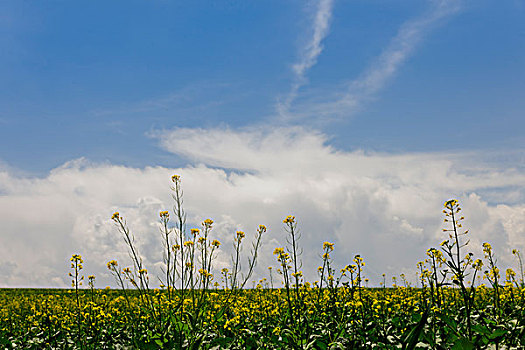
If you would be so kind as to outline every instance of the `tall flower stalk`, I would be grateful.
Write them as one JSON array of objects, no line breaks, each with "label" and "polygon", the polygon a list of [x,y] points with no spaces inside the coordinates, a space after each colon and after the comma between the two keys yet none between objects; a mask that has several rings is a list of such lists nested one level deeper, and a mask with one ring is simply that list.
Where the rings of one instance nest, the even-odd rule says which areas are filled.
[{"label": "tall flower stalk", "polygon": [[76,314],[77,322],[78,339],[82,350],[83,344],[82,329],[81,324],[82,324],[81,315],[81,305],[79,295],[79,288],[82,284],[84,279],[84,275],[81,275],[81,271],[83,268],[83,260],[80,254],[73,254],[70,259],[71,263],[71,269],[74,271],[69,273],[69,275],[72,279],[72,285],[75,289],[76,304],[77,312]]},{"label": "tall flower stalk", "polygon": [[[459,287],[465,309],[465,315],[469,341],[473,338],[471,314],[473,306],[476,289],[472,287],[478,270],[473,265],[472,253],[468,253],[463,257],[460,250],[469,244],[469,240],[464,238],[468,234],[468,230],[462,230],[462,223],[464,217],[459,215],[461,208],[457,200],[452,199],[444,203],[444,208],[443,212],[445,215],[444,223],[449,223],[449,228],[444,228],[442,231],[448,233],[449,238],[444,240],[441,244],[441,248],[448,258],[444,261],[451,270],[452,276],[452,282]],[[471,287],[468,287],[466,279],[469,274],[469,269],[474,267],[474,273],[472,279]]]}]

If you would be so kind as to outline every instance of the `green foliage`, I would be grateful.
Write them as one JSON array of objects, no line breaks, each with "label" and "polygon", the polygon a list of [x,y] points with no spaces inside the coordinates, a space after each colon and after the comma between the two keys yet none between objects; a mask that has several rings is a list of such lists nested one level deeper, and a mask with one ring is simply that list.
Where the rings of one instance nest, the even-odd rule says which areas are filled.
[{"label": "green foliage", "polygon": [[[403,349],[489,349],[497,344],[501,348],[523,348],[525,344],[525,290],[507,286],[501,289],[501,306],[509,311],[496,317],[490,309],[492,289],[479,287],[472,314],[473,339],[468,339],[466,325],[455,304],[463,298],[458,288],[444,288],[445,302],[441,310],[423,309],[421,299],[425,292],[420,288],[363,288],[360,300],[358,294],[350,295],[349,287],[340,287],[335,291],[323,290],[321,299],[317,305],[317,290],[302,286],[304,305],[299,305],[299,301],[291,300],[305,311],[295,323],[291,323],[287,305],[287,298],[285,289],[255,288],[240,291],[223,317],[209,323],[198,324],[192,312],[176,313],[159,328],[150,314],[140,309],[141,297],[138,291],[128,291],[131,307],[125,302],[122,290],[94,290],[95,302],[91,302],[91,290],[79,290],[79,299],[82,306],[80,331],[77,326],[76,297],[74,290],[0,289],[0,343],[2,348],[26,348],[30,349],[73,348],[111,349],[117,348],[166,349],[342,349],[362,348]],[[217,289],[209,299],[211,305],[220,306],[228,297],[228,291]],[[167,292],[163,291],[156,307],[163,312],[167,310]],[[213,320],[213,313],[217,308],[211,307],[204,318]]]}]

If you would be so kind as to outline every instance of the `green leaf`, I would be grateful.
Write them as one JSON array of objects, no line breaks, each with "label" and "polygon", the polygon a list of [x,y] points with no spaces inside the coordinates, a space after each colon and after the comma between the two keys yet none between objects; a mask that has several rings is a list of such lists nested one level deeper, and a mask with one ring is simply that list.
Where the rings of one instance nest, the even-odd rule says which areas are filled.
[{"label": "green leaf", "polygon": [[281,336],[286,340],[289,346],[295,349],[296,348],[300,348],[296,345],[298,344],[298,340],[296,336],[292,330],[288,329],[283,329],[281,332]]},{"label": "green leaf", "polygon": [[440,313],[441,314],[437,314],[437,316],[440,320],[444,322],[453,329],[458,329],[456,321],[449,317],[445,315]]},{"label": "green leaf", "polygon": [[411,350],[415,349],[417,342],[418,344],[419,337],[424,328],[424,326],[428,317],[428,310],[425,310],[419,321],[410,331],[404,339],[403,342],[403,349],[407,350]]},{"label": "green leaf", "polygon": [[7,337],[2,333],[1,335],[0,333],[0,344],[5,345],[9,344],[11,343]]},{"label": "green leaf", "polygon": [[472,329],[475,333],[484,334],[482,335],[487,335],[491,334],[491,332],[488,328],[481,325],[474,325],[473,324]]},{"label": "green leaf", "polygon": [[315,339],[308,344],[307,343],[306,349],[315,349],[326,350],[328,347],[326,343],[318,339]]},{"label": "green leaf", "polygon": [[228,347],[233,340],[232,338],[228,337],[222,337],[218,338],[215,338],[212,342],[213,345],[217,344],[218,345],[222,348],[224,348]]},{"label": "green leaf", "polygon": [[190,328],[187,323],[180,321],[179,320],[176,324],[176,329],[181,331],[185,333],[189,333],[187,332],[191,329]]},{"label": "green leaf", "polygon": [[452,350],[470,350],[475,349],[475,345],[469,340],[467,338],[461,337],[455,342],[452,348]]},{"label": "green leaf", "polygon": [[489,339],[493,340],[498,338],[501,337],[507,333],[507,331],[502,329],[497,329],[489,335],[488,336]]},{"label": "green leaf", "polygon": [[331,344],[330,342],[330,346],[329,349],[332,350],[341,349],[345,349],[345,348],[341,342],[332,342]]}]

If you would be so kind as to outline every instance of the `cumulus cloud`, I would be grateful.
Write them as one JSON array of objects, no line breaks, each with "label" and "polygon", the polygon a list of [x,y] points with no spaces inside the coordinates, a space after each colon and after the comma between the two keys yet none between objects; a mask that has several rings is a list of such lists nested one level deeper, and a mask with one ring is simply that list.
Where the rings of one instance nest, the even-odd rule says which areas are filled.
[{"label": "cumulus cloud", "polygon": [[[457,154],[427,153],[398,155],[339,150],[330,146],[326,135],[296,127],[283,129],[175,129],[157,134],[161,147],[190,160],[191,164],[181,168],[148,167],[140,169],[111,164],[94,164],[84,159],[68,162],[42,178],[17,177],[6,171],[0,171],[0,269],[3,286],[61,286],[67,284],[68,257],[75,252],[85,256],[86,274],[96,273],[99,286],[114,284],[104,265],[109,259],[118,259],[123,264],[129,260],[125,246],[110,217],[116,209],[125,217],[147,266],[154,272],[162,258],[157,212],[171,207],[170,177],[174,172],[182,175],[189,226],[197,226],[204,219],[210,217],[216,222],[212,235],[223,242],[217,262],[217,268],[228,266],[233,234],[237,230],[245,230],[249,241],[259,224],[266,224],[270,231],[265,235],[256,276],[263,277],[267,266],[274,265],[273,248],[286,244],[282,220],[288,214],[297,216],[301,235],[303,269],[308,279],[313,280],[323,240],[335,242],[334,262],[339,265],[350,263],[353,255],[360,253],[367,263],[367,274],[373,282],[384,272],[391,276],[402,271],[415,271],[415,263],[424,257],[425,250],[440,243],[443,238],[441,208],[445,200],[455,196],[463,205],[467,226],[472,230],[472,249],[479,254],[481,242],[491,241],[502,264],[510,264],[509,252],[511,248],[525,249],[523,230],[525,226],[525,195],[518,189],[525,180],[525,173],[509,164],[489,163],[479,154]],[[243,254],[250,253],[247,244]],[[501,201],[508,196],[512,201]]]}]

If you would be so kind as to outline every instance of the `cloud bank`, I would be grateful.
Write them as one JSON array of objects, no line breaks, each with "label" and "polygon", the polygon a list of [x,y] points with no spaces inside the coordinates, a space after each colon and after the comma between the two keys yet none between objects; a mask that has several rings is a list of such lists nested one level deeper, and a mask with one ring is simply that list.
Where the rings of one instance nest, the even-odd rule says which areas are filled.
[{"label": "cloud bank", "polygon": [[[0,171],[0,286],[68,286],[68,259],[74,252],[85,256],[85,273],[97,275],[97,286],[115,285],[104,267],[107,260],[118,259],[124,266],[129,260],[119,232],[109,218],[116,209],[125,217],[148,267],[153,272],[158,271],[162,256],[157,212],[171,208],[170,176],[175,173],[182,175],[189,228],[209,217],[216,221],[212,236],[223,242],[216,268],[228,266],[233,234],[237,230],[245,230],[249,242],[258,224],[265,224],[270,229],[264,238],[256,277],[264,277],[268,266],[276,266],[272,253],[274,248],[286,244],[282,220],[287,215],[295,215],[300,224],[303,268],[307,279],[314,280],[323,241],[335,242],[334,262],[339,266],[349,264],[354,254],[361,254],[367,263],[366,272],[371,281],[378,283],[381,272],[391,276],[404,272],[410,276],[427,249],[443,241],[441,203],[452,197],[460,199],[466,218],[465,226],[471,230],[471,249],[479,255],[481,242],[491,241],[502,265],[511,264],[509,253],[512,248],[525,249],[525,194],[521,185],[525,182],[525,173],[511,164],[488,161],[482,154],[382,154],[339,150],[331,147],[325,134],[296,127],[279,129],[178,129],[160,132],[157,136],[163,149],[189,159],[191,164],[181,168],[148,167],[140,169],[111,164],[94,164],[84,159],[68,162],[42,178],[18,177],[7,170]],[[243,253],[250,252],[247,244]]]}]

